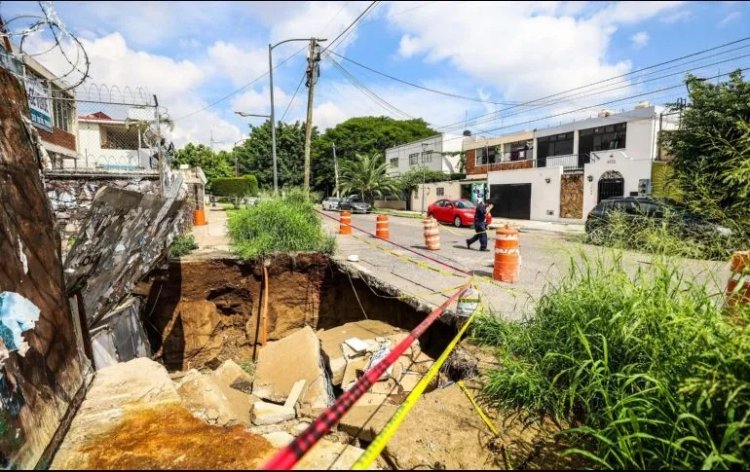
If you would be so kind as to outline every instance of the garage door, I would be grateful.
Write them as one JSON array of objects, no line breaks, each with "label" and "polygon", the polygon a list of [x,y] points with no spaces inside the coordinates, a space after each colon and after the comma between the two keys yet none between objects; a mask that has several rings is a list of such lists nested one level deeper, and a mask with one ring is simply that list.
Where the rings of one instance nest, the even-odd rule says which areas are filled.
[{"label": "garage door", "polygon": [[517,219],[530,219],[531,197],[531,183],[527,184],[516,184],[490,185],[490,197],[494,207],[491,213],[493,217],[501,217]]}]

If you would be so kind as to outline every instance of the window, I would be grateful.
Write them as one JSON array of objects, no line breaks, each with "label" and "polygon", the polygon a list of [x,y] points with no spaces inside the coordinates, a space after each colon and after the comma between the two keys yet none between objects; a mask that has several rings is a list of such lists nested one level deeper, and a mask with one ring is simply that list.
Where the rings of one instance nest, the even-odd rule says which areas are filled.
[{"label": "window", "polygon": [[469,200],[458,200],[456,203],[456,207],[462,209],[470,209],[475,208],[475,207],[474,203]]},{"label": "window", "polygon": [[413,154],[409,154],[409,165],[412,166],[418,165],[419,153],[411,153]]},{"label": "window", "polygon": [[72,132],[72,119],[75,113],[75,108],[72,101],[65,100],[66,96],[61,92],[53,90],[52,96],[54,97],[52,100],[52,112],[53,126],[67,132]]},{"label": "window", "polygon": [[478,166],[496,163],[500,161],[500,153],[495,146],[489,147],[479,148],[475,150],[476,154],[476,165]]},{"label": "window", "polygon": [[620,149],[626,148],[626,139],[627,123],[620,123],[618,124],[610,125],[583,130],[579,132],[580,140],[579,149],[581,154],[588,154],[592,152]]},{"label": "window", "polygon": [[391,159],[390,160],[390,166],[393,167],[397,168],[398,166],[398,158],[393,158]]},{"label": "window", "polygon": [[538,158],[543,159],[547,157],[567,155],[573,154],[573,132],[569,132],[552,136],[538,138]]},{"label": "window", "polygon": [[439,196],[444,196],[444,188],[442,187],[437,187],[436,190],[436,195]]},{"label": "window", "polygon": [[101,149],[137,150],[139,142],[137,130],[133,129],[118,128],[101,126],[100,128],[101,138]]},{"label": "window", "polygon": [[506,149],[509,149],[507,156],[504,156],[504,160],[509,161],[517,161],[522,160],[531,159],[533,154],[532,150],[533,146],[533,142],[520,141],[514,143],[506,144]]},{"label": "window", "polygon": [[432,152],[422,152],[422,162],[423,164],[432,162]]}]

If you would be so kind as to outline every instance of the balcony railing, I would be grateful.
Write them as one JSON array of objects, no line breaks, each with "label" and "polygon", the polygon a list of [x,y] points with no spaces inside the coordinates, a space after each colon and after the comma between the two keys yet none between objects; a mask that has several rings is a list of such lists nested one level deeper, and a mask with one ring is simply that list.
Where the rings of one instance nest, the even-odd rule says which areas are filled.
[{"label": "balcony railing", "polygon": [[568,172],[580,170],[583,170],[585,164],[590,163],[590,154],[570,154],[566,155],[549,156],[541,158],[537,157],[536,167],[548,167],[561,166],[563,167],[563,171]]},{"label": "balcony railing", "polygon": [[491,158],[493,158],[492,162],[486,162],[482,163],[481,160],[475,163],[475,167],[486,167],[490,170],[496,170],[501,169],[508,164],[516,162],[532,161],[533,157],[533,150],[529,149],[530,150],[522,150],[496,154]]}]

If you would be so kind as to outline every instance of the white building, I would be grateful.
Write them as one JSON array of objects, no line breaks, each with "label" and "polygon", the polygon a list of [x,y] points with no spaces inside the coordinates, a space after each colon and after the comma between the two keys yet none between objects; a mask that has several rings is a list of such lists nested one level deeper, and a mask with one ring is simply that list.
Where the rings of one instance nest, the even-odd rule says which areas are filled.
[{"label": "white building", "polygon": [[653,163],[658,157],[658,137],[661,130],[675,128],[678,124],[669,116],[665,116],[662,109],[643,102],[633,110],[616,114],[603,110],[597,117],[549,128],[534,130],[530,162],[501,162],[485,165],[478,161],[479,153],[487,154],[487,144],[467,140],[464,148],[468,162],[479,164],[470,168],[469,173],[486,172],[490,198],[495,203],[494,216],[523,219],[554,221],[569,219],[583,220],[601,199],[616,196],[645,195],[650,193],[651,175]]},{"label": "white building", "polygon": [[443,133],[427,138],[387,149],[385,153],[385,158],[389,166],[388,174],[392,176],[401,175],[411,169],[426,169],[450,174],[459,172],[459,164],[462,147],[461,136],[452,135]]},{"label": "white building", "polygon": [[78,132],[79,168],[103,171],[157,172],[157,164],[149,145],[144,137],[143,127],[135,123],[129,123],[123,120],[116,120],[101,111],[78,118]]}]

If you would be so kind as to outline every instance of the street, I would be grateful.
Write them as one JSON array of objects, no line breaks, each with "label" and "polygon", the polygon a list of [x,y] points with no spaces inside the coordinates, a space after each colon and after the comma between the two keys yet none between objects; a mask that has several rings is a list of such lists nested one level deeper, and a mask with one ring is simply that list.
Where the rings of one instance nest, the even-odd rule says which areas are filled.
[{"label": "street", "polygon": [[[592,258],[600,255],[611,264],[613,260],[613,252],[607,249],[578,242],[581,236],[542,231],[520,232],[521,269],[519,281],[513,284],[492,281],[494,258],[494,231],[489,233],[488,252],[479,252],[479,242],[474,243],[471,250],[466,248],[465,240],[475,234],[473,229],[440,225],[440,251],[426,251],[424,243],[421,219],[390,216],[390,241],[403,246],[407,250],[377,239],[354,228],[352,236],[338,236],[339,251],[336,257],[344,264],[351,264],[400,289],[407,294],[418,295],[428,303],[437,306],[454,292],[446,289],[459,286],[468,276],[408,251],[415,251],[454,267],[474,274],[484,300],[495,313],[508,319],[522,319],[533,310],[533,303],[543,292],[546,286],[554,284],[566,276],[572,261],[580,261],[583,255]],[[686,275],[686,280],[704,282],[716,293],[723,291],[729,273],[727,263],[679,259],[678,263]],[[623,255],[623,263],[630,274],[651,264],[651,256],[627,251]],[[352,214],[352,226],[371,233],[375,231],[376,214]],[[329,231],[337,234],[339,213],[326,210],[324,220]],[[347,257],[354,254],[358,256],[359,262],[347,262]]]}]

